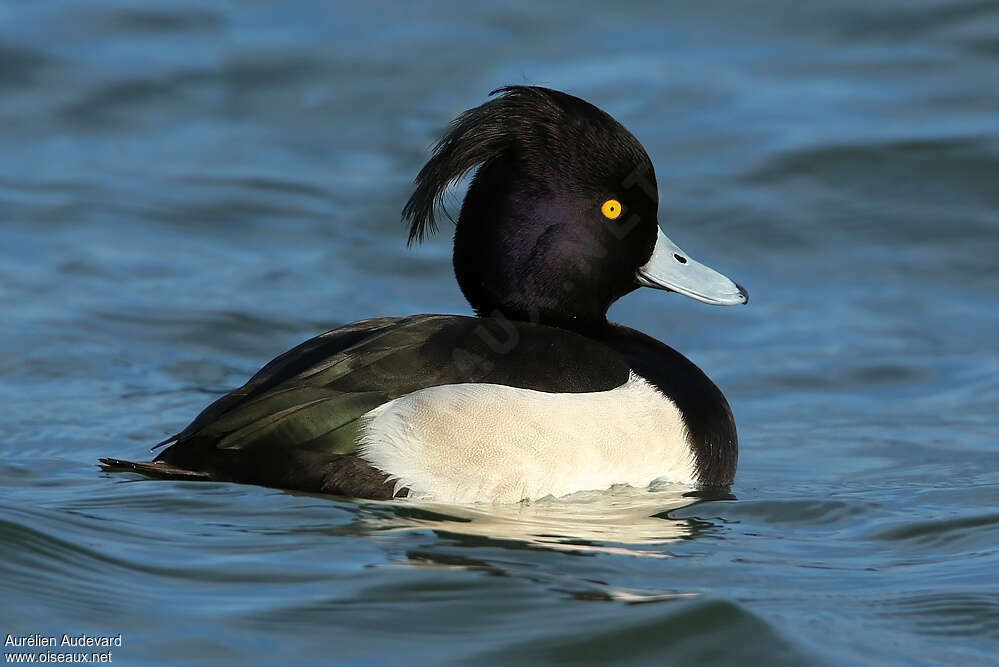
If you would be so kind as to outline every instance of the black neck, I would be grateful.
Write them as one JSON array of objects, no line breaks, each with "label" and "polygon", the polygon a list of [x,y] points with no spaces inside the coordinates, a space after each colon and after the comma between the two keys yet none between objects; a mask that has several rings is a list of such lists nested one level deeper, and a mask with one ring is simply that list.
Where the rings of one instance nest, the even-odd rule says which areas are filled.
[{"label": "black neck", "polygon": [[473,303],[473,308],[480,317],[491,317],[555,327],[572,331],[591,337],[599,337],[609,326],[606,315],[602,313],[589,317],[567,316],[563,309],[558,311],[535,309],[524,309],[496,304],[486,308],[476,307]]}]

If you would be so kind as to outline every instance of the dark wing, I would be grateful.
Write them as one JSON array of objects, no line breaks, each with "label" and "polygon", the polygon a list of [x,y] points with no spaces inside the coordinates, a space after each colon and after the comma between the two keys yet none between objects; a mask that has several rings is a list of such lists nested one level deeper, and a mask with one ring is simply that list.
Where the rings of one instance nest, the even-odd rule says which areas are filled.
[{"label": "dark wing", "polygon": [[202,411],[193,422],[180,432],[155,445],[153,449],[187,439],[220,419],[228,413],[234,412],[281,384],[308,370],[318,363],[385,329],[402,321],[398,318],[375,318],[354,323],[325,333],[308,340],[277,357],[267,364],[241,387],[221,397]]},{"label": "dark wing", "polygon": [[163,444],[173,443],[153,463],[210,474],[212,478],[310,490],[325,489],[321,472],[332,461],[344,470],[358,467],[354,455],[362,416],[385,402],[423,388],[455,383],[493,383],[550,392],[584,392],[609,390],[626,382],[630,368],[623,358],[599,342],[565,330],[502,319],[436,315],[421,315],[405,318],[383,318],[358,322],[315,337],[271,361],[243,386],[212,403],[189,426]]}]

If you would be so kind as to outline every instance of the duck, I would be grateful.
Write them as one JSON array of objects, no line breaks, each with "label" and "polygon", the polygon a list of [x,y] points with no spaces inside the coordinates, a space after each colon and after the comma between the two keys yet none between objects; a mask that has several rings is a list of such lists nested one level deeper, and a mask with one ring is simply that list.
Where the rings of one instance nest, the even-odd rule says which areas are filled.
[{"label": "duck", "polygon": [[470,175],[452,238],[455,279],[475,315],[426,314],[365,319],[317,335],[270,361],[243,385],[210,404],[186,427],[152,448],[165,448],[151,461],[100,458],[104,471],[133,471],[155,478],[222,481],[372,500],[424,500],[449,503],[515,503],[627,485],[639,488],[662,482],[701,487],[726,487],[734,481],[738,459],[738,437],[733,414],[723,393],[692,361],[659,340],[606,318],[610,304],[641,287],[681,294],[707,304],[728,306],[748,303],[746,289],[690,256],[666,236],[658,221],[659,195],[653,164],[640,142],[610,114],[573,95],[541,86],[503,86],[452,121],[415,179],[415,189],[401,212],[411,246],[435,232],[446,192]]}]

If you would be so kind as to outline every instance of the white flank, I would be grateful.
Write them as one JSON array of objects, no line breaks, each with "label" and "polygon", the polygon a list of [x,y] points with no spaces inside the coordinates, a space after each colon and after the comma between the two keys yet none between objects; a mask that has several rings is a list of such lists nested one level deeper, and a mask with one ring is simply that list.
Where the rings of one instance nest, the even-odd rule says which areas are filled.
[{"label": "white flank", "polygon": [[620,483],[642,488],[657,480],[690,484],[695,482],[694,460],[680,412],[668,398],[633,372],[626,383],[610,391],[587,393],[549,393],[492,384],[455,384],[429,388],[400,397],[367,413],[360,441],[360,456],[397,481],[396,488],[408,487],[411,498],[453,503],[486,502],[512,502],[610,487]]}]

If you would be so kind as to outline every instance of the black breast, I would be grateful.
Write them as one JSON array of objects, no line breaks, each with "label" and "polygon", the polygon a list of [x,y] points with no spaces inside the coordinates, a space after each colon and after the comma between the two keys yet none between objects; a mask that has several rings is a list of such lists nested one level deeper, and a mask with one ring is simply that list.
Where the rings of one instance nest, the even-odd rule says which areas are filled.
[{"label": "black breast", "polygon": [[654,385],[674,402],[682,415],[695,453],[697,474],[700,482],[705,485],[720,486],[731,484],[735,475],[738,459],[738,438],[732,412],[722,392],[700,369],[680,353],[657,340],[632,329],[612,323],[599,340],[625,358],[635,372]]}]

